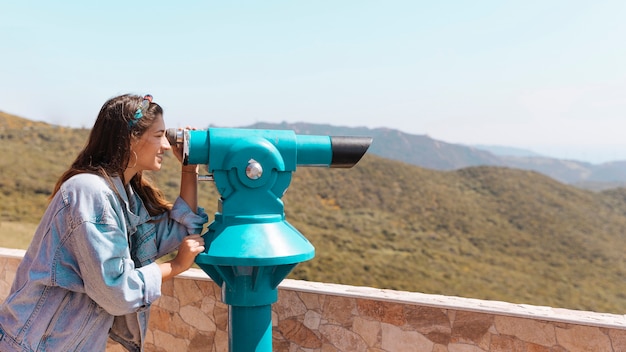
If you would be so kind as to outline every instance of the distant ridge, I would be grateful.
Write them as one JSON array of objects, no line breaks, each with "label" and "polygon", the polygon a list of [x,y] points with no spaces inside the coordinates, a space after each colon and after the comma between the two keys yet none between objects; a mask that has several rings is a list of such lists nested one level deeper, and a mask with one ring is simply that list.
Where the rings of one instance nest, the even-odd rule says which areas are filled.
[{"label": "distant ridge", "polygon": [[31,120],[14,115],[10,114],[0,111],[0,129],[17,129],[29,127],[33,127],[52,126],[49,124],[44,122],[40,122]]},{"label": "distant ridge", "polygon": [[426,135],[414,135],[387,128],[370,129],[365,127],[344,127],[320,124],[302,123],[283,123],[279,124],[267,123],[257,123],[246,127],[250,128],[273,129],[289,129],[301,134],[340,135],[359,136],[368,136],[373,137],[373,142],[368,152],[377,155],[419,166],[437,170],[450,170],[479,165],[497,165],[501,163],[498,157],[486,151],[436,140]]},{"label": "distant ridge", "polygon": [[[532,152],[503,146],[471,146],[448,143],[434,139],[426,135],[415,135],[388,128],[376,128],[335,126],[326,124],[298,123],[272,123],[261,122],[246,126],[240,126],[246,128],[277,129],[290,129],[302,134],[341,135],[370,136],[374,138],[368,153],[430,169],[447,171],[476,166],[497,166],[536,171],[552,178],[560,182],[596,191],[626,186],[626,161],[616,161],[598,164],[572,160],[565,160],[535,155],[523,155]],[[0,111],[0,129],[47,128],[63,128],[49,123],[34,121]]]},{"label": "distant ridge", "polygon": [[502,156],[525,157],[545,157],[545,156],[530,150],[519,148],[497,145],[482,145],[465,145],[468,147],[473,147],[478,149],[487,151],[497,156]]},{"label": "distant ridge", "polygon": [[[250,128],[277,129],[290,129],[302,134],[322,134],[365,135],[373,137],[373,142],[368,152],[383,157],[435,170],[455,170],[475,166],[497,166],[536,171],[548,176],[560,182],[591,190],[601,190],[619,187],[626,185],[626,161],[616,161],[597,165],[586,162],[545,157],[540,155],[532,156],[518,156],[506,155],[501,147],[497,150],[488,151],[483,147],[475,147],[448,143],[436,140],[424,135],[414,135],[387,128],[346,127],[321,124],[301,123],[265,123],[261,122],[245,127]],[[511,147],[508,154],[513,153]]]}]

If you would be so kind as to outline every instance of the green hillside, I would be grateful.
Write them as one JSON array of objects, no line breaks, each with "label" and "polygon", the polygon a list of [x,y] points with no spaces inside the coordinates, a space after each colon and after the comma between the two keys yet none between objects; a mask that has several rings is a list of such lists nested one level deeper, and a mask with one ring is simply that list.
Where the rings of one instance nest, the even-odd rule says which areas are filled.
[{"label": "green hillside", "polygon": [[[287,219],[307,237],[317,249],[315,258],[296,267],[289,278],[384,288],[623,314],[626,310],[626,265],[622,252],[626,245],[626,190],[618,189],[596,193],[560,183],[539,173],[499,167],[474,167],[453,171],[434,171],[368,154],[353,169],[299,168],[284,198]],[[3,231],[21,224],[31,229],[44,211],[46,200],[56,179],[69,164],[86,139],[88,131],[15,121],[16,117],[0,116],[0,242],[14,234]],[[169,154],[164,163],[164,170],[152,176],[171,198],[178,190],[177,162]],[[212,214],[215,210],[217,195],[211,183],[202,183],[199,202]]]}]

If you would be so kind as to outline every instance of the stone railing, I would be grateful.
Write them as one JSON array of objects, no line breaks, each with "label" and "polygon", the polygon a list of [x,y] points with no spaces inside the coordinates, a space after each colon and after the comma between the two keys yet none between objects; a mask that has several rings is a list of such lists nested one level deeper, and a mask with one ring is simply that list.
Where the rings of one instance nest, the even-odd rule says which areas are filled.
[{"label": "stone railing", "polygon": [[[539,352],[570,352],[578,351],[611,352],[626,351],[626,316],[453,297],[293,280],[284,280],[279,287],[279,301],[272,306],[273,344],[274,351],[305,352],[313,351],[386,352],[408,351],[433,352],[528,351]],[[163,296],[152,307],[146,350],[158,352],[173,351],[228,351],[228,306],[221,302],[220,288],[200,270],[192,269],[163,285]],[[6,297],[17,266],[23,255],[24,251],[0,248],[0,299]],[[121,347],[112,343],[106,351],[112,352],[124,351]]]}]

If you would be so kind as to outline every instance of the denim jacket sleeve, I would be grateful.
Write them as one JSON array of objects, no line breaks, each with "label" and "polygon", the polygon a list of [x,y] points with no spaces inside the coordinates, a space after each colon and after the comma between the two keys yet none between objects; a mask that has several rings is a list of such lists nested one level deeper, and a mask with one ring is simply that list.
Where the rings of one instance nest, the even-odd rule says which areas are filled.
[{"label": "denim jacket sleeve", "polygon": [[[61,277],[79,274],[74,280],[80,280],[84,290],[94,301],[112,315],[121,315],[145,309],[160,296],[161,282],[161,273],[157,264],[149,265],[140,268],[136,268],[130,253],[128,233],[128,224],[123,210],[126,205],[103,178],[88,174],[80,174],[71,178],[64,183],[59,191],[62,195],[66,210],[64,220],[68,231],[59,247],[60,256],[55,256],[53,272]],[[73,270],[73,265],[67,265],[74,260],[77,268]],[[71,283],[66,278],[62,287]]]},{"label": "denim jacket sleeve", "polygon": [[[185,235],[190,234],[200,234],[204,225],[208,220],[208,216],[202,207],[198,207],[195,213],[182,198],[178,197],[169,213],[165,213],[154,218],[157,227],[158,239],[158,246],[159,250],[158,257],[169,253],[177,248]],[[175,236],[172,234],[182,234],[183,236]]]},{"label": "denim jacket sleeve", "polygon": [[102,223],[84,222],[74,229],[70,244],[77,259],[86,293],[97,303],[112,315],[122,315],[148,308],[153,301],[160,297],[162,276],[160,270],[156,262],[140,268],[136,268],[130,256],[127,237],[124,228],[108,223]]}]

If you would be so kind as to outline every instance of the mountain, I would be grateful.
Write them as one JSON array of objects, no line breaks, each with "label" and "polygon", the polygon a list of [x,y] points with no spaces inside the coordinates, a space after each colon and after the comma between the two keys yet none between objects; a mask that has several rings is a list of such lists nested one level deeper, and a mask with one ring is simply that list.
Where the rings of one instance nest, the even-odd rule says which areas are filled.
[{"label": "mountain", "polygon": [[369,129],[364,127],[357,128],[305,123],[257,123],[246,127],[251,128],[274,129],[286,129],[293,130],[300,134],[345,135],[369,136],[373,137],[373,142],[368,152],[383,157],[435,170],[456,170],[472,166],[502,166],[539,172],[561,182],[587,189],[600,190],[626,186],[626,161],[618,161],[596,165],[590,163],[572,160],[564,160],[528,154],[518,149],[513,152],[514,148],[488,148],[484,146],[475,147],[448,143],[436,140],[424,135],[414,135],[395,130],[384,128]]},{"label": "mountain", "polygon": [[438,141],[425,135],[414,135],[387,128],[370,129],[363,127],[357,128],[305,123],[283,123],[279,124],[267,123],[256,123],[246,128],[273,129],[283,129],[294,130],[297,134],[324,135],[369,136],[374,138],[368,152],[369,153],[419,166],[436,170],[452,170],[470,166],[487,165],[497,165],[501,163],[500,159],[491,153],[475,148]]},{"label": "mountain", "polygon": [[24,118],[13,115],[0,111],[0,131],[11,129],[19,129],[36,127],[51,126],[44,122],[40,122],[34,121]]},{"label": "mountain", "polygon": [[[623,314],[626,310],[626,259],[623,254],[626,243],[626,188],[593,192],[559,182],[538,172],[499,166],[472,166],[451,170],[436,170],[382,157],[368,152],[357,165],[349,169],[299,167],[293,174],[293,180],[283,198],[287,220],[312,242],[316,249],[316,257],[297,266],[288,278],[356,285],[547,306]],[[55,180],[71,162],[86,140],[89,130],[67,128],[12,119],[7,125],[0,119],[0,126],[19,126],[0,129],[0,236],[16,237],[14,233],[3,233],[3,222],[38,223]],[[179,165],[169,152],[165,155],[163,171],[149,174],[171,200],[177,194],[179,187]],[[213,218],[219,196],[211,182],[199,185],[199,202]],[[374,137],[387,135],[403,138],[402,145],[417,138],[389,130],[380,130]],[[384,138],[379,138],[375,143],[384,151]],[[326,134],[338,135],[341,131],[328,130]],[[438,143],[425,139],[432,149]]]},{"label": "mountain", "polygon": [[478,149],[487,151],[495,155],[500,156],[530,157],[542,157],[542,155],[530,150],[512,147],[496,145],[474,145],[468,147],[473,147]]}]

